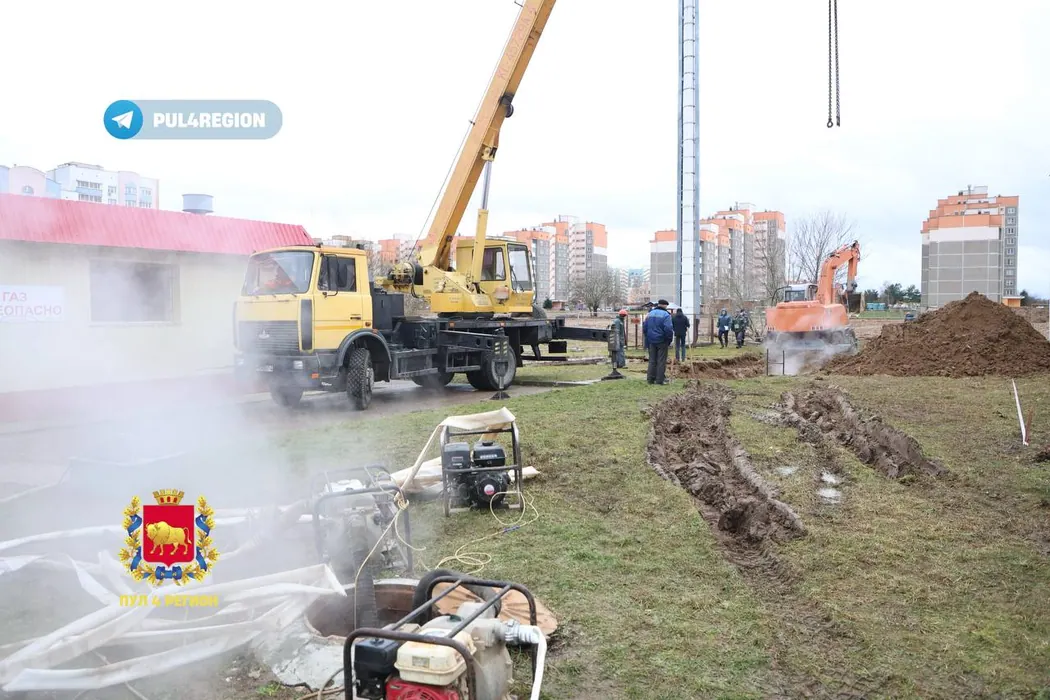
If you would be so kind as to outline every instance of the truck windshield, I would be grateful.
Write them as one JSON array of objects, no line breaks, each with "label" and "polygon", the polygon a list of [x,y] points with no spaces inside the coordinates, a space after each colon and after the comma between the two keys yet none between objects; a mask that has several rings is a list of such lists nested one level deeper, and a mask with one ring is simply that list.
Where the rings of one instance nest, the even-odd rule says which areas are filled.
[{"label": "truck windshield", "polygon": [[529,252],[527,248],[523,246],[509,246],[509,253],[512,282],[512,286],[515,290],[526,291],[532,290],[533,287],[529,272]]},{"label": "truck windshield", "polygon": [[250,258],[242,291],[242,295],[253,296],[284,294],[300,294],[308,291],[314,260],[314,253],[307,251],[283,251],[271,253],[256,254]]}]

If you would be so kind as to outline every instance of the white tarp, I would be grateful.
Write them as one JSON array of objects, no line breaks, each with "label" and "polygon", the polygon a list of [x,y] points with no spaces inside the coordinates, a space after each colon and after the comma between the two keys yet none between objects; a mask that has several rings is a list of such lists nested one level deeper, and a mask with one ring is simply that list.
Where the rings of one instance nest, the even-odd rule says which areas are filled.
[{"label": "white tarp", "polygon": [[[247,645],[268,653],[275,669],[284,667],[274,653],[291,647],[278,643],[286,631],[295,633],[292,647],[315,648],[317,641],[304,639],[302,617],[309,606],[320,594],[346,594],[328,565],[318,565],[259,577],[218,584],[190,583],[177,588],[170,585],[157,589],[144,582],[135,582],[111,554],[101,552],[97,563],[80,562],[60,554],[30,554],[0,557],[0,576],[33,565],[71,571],[83,590],[100,602],[101,608],[44,636],[0,647],[0,687],[7,692],[42,690],[93,690],[160,674]],[[496,411],[447,418],[435,429],[412,467],[395,473],[395,479],[408,493],[433,485],[435,473],[440,489],[440,460],[424,460],[445,426],[462,430],[508,429],[516,419],[505,407]],[[216,526],[248,522],[253,536],[231,552],[222,554],[223,563],[266,542],[293,523],[311,522],[311,516],[303,513],[309,502],[301,501],[258,518],[262,511],[216,511]],[[219,596],[219,605],[212,614],[184,621],[150,618],[155,606],[122,607],[120,596],[159,595]],[[0,542],[0,552],[25,546],[88,536],[124,534],[118,524],[39,534]],[[94,667],[55,669],[84,655],[116,644],[143,650],[142,656]],[[301,666],[287,666],[284,680],[294,682],[293,676],[313,687],[319,683],[320,666],[305,672]],[[331,644],[321,643],[319,660],[339,662]],[[530,467],[524,476],[538,473]]]}]

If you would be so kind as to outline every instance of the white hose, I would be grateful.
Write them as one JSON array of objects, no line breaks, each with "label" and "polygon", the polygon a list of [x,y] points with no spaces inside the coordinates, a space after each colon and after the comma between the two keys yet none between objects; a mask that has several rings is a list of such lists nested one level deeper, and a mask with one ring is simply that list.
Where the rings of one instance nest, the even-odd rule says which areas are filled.
[{"label": "white hose", "polygon": [[530,700],[540,700],[547,648],[546,638],[543,632],[538,626],[526,625],[520,625],[515,628],[518,641],[536,646],[537,661],[534,675]]}]

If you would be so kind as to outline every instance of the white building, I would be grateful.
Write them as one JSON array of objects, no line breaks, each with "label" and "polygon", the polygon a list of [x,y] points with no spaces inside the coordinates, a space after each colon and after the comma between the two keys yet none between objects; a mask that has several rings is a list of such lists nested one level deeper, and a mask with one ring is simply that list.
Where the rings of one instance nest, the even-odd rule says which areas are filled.
[{"label": "white building", "polygon": [[70,162],[61,165],[47,173],[48,178],[58,183],[61,189],[61,198],[66,200],[91,202],[141,208],[160,209],[158,179],[142,177],[131,171],[107,171],[100,166],[76,162]]},{"label": "white building", "polygon": [[169,211],[137,211],[41,197],[0,194],[0,343],[6,359],[0,366],[0,420],[40,420],[63,411],[88,416],[145,400],[153,404],[186,395],[232,391],[233,330],[230,311],[243,283],[247,258],[253,251],[284,245],[312,245],[311,236],[300,226]]}]

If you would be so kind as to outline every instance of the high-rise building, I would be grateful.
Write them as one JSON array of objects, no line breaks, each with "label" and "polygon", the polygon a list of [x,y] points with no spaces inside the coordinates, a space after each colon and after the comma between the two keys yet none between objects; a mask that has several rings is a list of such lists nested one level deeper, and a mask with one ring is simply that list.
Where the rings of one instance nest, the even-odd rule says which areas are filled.
[{"label": "high-rise building", "polygon": [[570,282],[584,280],[588,275],[604,273],[608,270],[608,247],[606,227],[602,224],[591,222],[576,222],[568,229],[569,257],[569,268]]},{"label": "high-rise building", "polygon": [[989,196],[987,186],[969,186],[950,196],[938,200],[936,209],[930,211],[922,226],[921,281],[921,307],[937,308],[976,291],[995,301],[1017,294],[1018,196]]},{"label": "high-rise building", "polygon": [[[698,222],[698,235],[692,246],[698,252],[701,306],[706,309],[709,303],[720,304],[730,300],[738,303],[767,301],[775,289],[781,286],[786,262],[786,232],[783,213],[773,211],[757,212],[754,203],[738,202],[729,208]],[[651,242],[651,263],[654,297],[671,298],[673,285],[677,279],[677,234],[673,231],[658,231]]]},{"label": "high-rise building", "polygon": [[676,230],[669,229],[655,232],[650,247],[650,291],[651,301],[662,299],[673,301],[677,298],[677,291],[679,283],[678,252],[678,235]]},{"label": "high-rise building", "polygon": [[159,209],[159,183],[156,179],[142,177],[130,171],[108,171],[99,166],[70,161],[46,173],[28,166],[0,167],[0,193],[20,194],[58,199],[89,202],[142,208]]},{"label": "high-rise building", "polygon": [[512,238],[528,245],[530,249],[534,288],[535,292],[534,298],[538,304],[542,304],[546,299],[557,300],[554,290],[552,270],[556,269],[557,232],[553,227],[536,227],[531,229],[523,229],[504,233],[504,236]]},{"label": "high-rise building", "polygon": [[771,301],[775,292],[786,284],[786,276],[787,238],[785,218],[782,212],[775,211],[764,211],[754,213],[754,289],[756,298],[767,302]]}]

